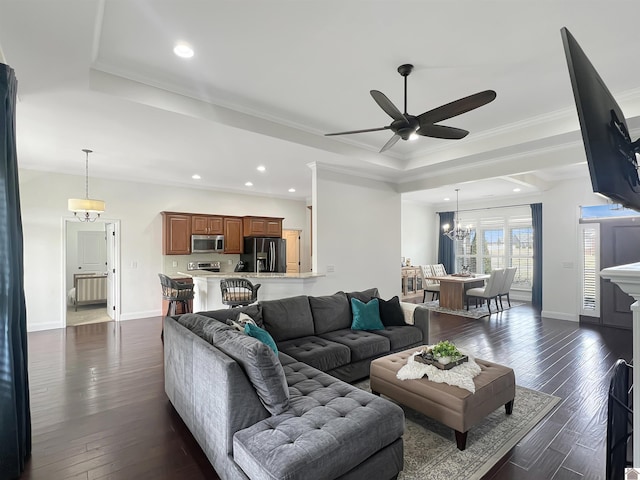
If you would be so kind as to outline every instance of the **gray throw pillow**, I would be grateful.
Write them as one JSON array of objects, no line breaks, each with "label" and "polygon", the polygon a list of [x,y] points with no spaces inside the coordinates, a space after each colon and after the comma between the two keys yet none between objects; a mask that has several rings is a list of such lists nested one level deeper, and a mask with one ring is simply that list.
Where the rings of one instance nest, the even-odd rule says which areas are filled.
[{"label": "gray throw pillow", "polygon": [[289,390],[284,371],[278,357],[271,348],[261,341],[238,331],[220,322],[214,322],[225,328],[210,327],[205,330],[205,339],[217,348],[241,365],[264,406],[273,415],[277,415],[287,410],[289,406]]},{"label": "gray throw pillow", "polygon": [[350,299],[355,298],[365,303],[369,302],[373,298],[378,298],[379,294],[378,289],[374,287],[363,291],[355,292],[351,292],[347,293],[347,297],[350,304],[352,300]]},{"label": "gray throw pillow", "polygon": [[198,312],[198,314],[218,320],[224,323],[228,320],[238,321],[237,320],[240,313],[245,313],[253,319],[257,326],[264,328],[262,312],[262,306],[259,304],[253,304],[248,306],[235,308],[214,310],[210,311]]}]

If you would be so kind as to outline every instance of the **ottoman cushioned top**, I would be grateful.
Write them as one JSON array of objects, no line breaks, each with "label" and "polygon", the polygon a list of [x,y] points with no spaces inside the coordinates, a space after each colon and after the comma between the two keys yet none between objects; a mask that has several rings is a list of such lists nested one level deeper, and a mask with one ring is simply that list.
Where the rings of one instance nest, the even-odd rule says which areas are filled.
[{"label": "ottoman cushioned top", "polygon": [[515,398],[515,375],[511,368],[481,359],[474,359],[481,369],[481,373],[474,378],[476,392],[472,393],[467,390],[446,384],[432,382],[425,378],[414,380],[399,380],[396,376],[399,369],[405,365],[410,354],[418,350],[418,347],[377,359],[372,362],[370,380],[372,390],[392,398],[400,403],[431,417],[460,432],[466,432],[490,413]]},{"label": "ottoman cushioned top", "polygon": [[389,401],[382,399],[299,362],[293,362],[284,366],[290,392],[290,409],[285,413],[265,419],[235,434],[233,444],[234,460],[250,478],[305,480],[336,478],[346,473],[386,446],[400,438],[404,431],[404,414],[401,408]]}]

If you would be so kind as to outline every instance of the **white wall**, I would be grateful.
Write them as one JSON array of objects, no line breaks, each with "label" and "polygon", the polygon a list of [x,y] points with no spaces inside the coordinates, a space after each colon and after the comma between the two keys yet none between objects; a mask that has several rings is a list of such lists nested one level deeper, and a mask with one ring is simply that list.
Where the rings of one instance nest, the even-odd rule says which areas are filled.
[{"label": "white wall", "polygon": [[543,303],[542,316],[552,318],[575,321],[579,321],[579,300],[581,283],[579,263],[580,249],[578,235],[579,207],[607,203],[603,198],[593,193],[588,180],[578,180],[559,183],[544,193],[543,198]]},{"label": "white wall", "polygon": [[[304,237],[308,235],[306,202],[192,189],[101,179],[91,179],[91,197],[106,200],[105,219],[121,220],[121,320],[161,315],[160,287],[157,274],[163,271],[164,261],[161,251],[161,211],[177,211],[214,214],[272,216],[284,217],[283,228],[302,229]],[[63,327],[62,314],[65,302],[63,253],[64,219],[74,217],[67,210],[67,199],[83,189],[82,177],[20,169],[20,191],[24,236],[25,292],[27,307],[27,327],[30,331]]]},{"label": "white wall", "polygon": [[436,233],[437,231],[437,216],[433,207],[429,205],[403,200],[401,204],[401,256],[411,259],[411,265],[427,265],[437,263],[438,245]]},{"label": "white wall", "polygon": [[400,268],[401,234],[401,196],[392,186],[383,182],[354,177],[332,171],[316,164],[313,175],[314,257],[314,271],[327,275],[311,284],[308,294],[332,294],[339,290],[348,291],[377,287],[382,297],[387,298],[400,294],[401,288]]}]

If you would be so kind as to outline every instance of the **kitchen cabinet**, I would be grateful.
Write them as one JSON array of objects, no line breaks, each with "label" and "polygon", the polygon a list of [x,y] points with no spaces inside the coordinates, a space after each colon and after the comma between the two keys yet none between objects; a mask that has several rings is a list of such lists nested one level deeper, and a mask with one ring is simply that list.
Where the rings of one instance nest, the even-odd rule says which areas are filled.
[{"label": "kitchen cabinet", "polygon": [[163,245],[162,250],[164,255],[187,255],[191,253],[191,237],[192,219],[190,214],[177,213],[171,212],[162,212]]},{"label": "kitchen cabinet", "polygon": [[275,237],[282,238],[282,218],[245,216],[243,219],[243,229],[245,237]]},{"label": "kitchen cabinet", "polygon": [[[184,311],[183,303],[179,302],[176,302],[176,310],[175,315],[183,314],[188,312]],[[166,315],[169,305],[170,301],[163,298],[162,301],[162,316]],[[189,277],[181,278],[174,278],[172,279],[180,283],[191,284],[193,283],[193,279]],[[188,301],[189,308],[189,312],[193,312],[193,299]]]},{"label": "kitchen cabinet", "polygon": [[199,215],[192,215],[192,234],[218,235],[222,235],[224,230],[223,220],[223,216]]},{"label": "kitchen cabinet", "polygon": [[224,217],[223,223],[224,229],[224,253],[234,254],[243,253],[243,219],[239,217]]}]

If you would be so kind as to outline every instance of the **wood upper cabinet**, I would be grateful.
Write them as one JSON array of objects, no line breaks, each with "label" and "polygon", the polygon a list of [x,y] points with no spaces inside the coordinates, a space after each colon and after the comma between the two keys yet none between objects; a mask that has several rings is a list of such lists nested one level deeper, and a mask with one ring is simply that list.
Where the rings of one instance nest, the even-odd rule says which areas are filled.
[{"label": "wood upper cabinet", "polygon": [[224,217],[223,223],[224,225],[224,253],[243,253],[243,219],[239,217]]},{"label": "wood upper cabinet", "polygon": [[167,212],[162,212],[163,238],[163,255],[187,255],[191,253],[191,237],[192,219],[190,214]]},{"label": "wood upper cabinet", "polygon": [[224,233],[223,216],[200,215],[192,215],[192,234],[222,235]]},{"label": "wood upper cabinet", "polygon": [[275,237],[282,238],[282,218],[244,216],[243,221],[244,237]]}]

